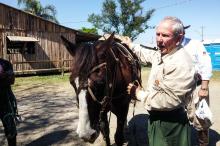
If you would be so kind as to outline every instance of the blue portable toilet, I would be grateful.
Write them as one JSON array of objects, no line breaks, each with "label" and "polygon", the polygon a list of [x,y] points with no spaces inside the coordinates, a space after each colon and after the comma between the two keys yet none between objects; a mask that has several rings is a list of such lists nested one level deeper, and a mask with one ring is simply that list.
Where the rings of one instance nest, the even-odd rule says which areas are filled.
[{"label": "blue portable toilet", "polygon": [[204,44],[204,45],[210,56],[211,57],[212,65],[213,70],[219,70],[220,72],[220,42],[218,43],[212,42],[214,43]]}]

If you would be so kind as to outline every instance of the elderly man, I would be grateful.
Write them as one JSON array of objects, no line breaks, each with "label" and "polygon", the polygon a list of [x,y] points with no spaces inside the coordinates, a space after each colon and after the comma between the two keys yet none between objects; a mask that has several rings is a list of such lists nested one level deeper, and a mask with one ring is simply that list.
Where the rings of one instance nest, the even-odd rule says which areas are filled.
[{"label": "elderly man", "polygon": [[136,98],[144,103],[144,106],[148,111],[150,115],[149,117],[148,128],[149,146],[191,146],[190,127],[185,108],[192,99],[192,93],[196,87],[195,76],[195,71],[192,59],[186,51],[182,48],[181,44],[182,38],[184,34],[184,28],[181,21],[175,17],[165,17],[159,24],[156,29],[156,39],[159,50],[154,52],[150,54],[151,56],[152,69],[149,77],[147,90],[146,91],[141,88],[134,85],[130,83],[128,86],[128,93],[136,97]]},{"label": "elderly man", "polygon": [[6,60],[0,58],[0,117],[4,127],[4,131],[7,138],[8,144],[10,146],[16,146],[16,138],[17,132],[16,127],[15,120],[17,113],[17,109],[16,100],[14,95],[11,89],[11,86],[14,82],[14,75],[12,66],[10,62]]}]

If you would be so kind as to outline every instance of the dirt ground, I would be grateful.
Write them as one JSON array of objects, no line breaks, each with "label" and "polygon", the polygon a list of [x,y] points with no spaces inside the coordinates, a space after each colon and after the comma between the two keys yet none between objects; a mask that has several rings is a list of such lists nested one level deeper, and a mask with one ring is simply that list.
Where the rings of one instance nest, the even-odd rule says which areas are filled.
[{"label": "dirt ground", "polygon": [[[78,117],[78,110],[76,106],[75,107],[74,92],[68,81],[61,84],[31,83],[21,87],[17,88],[14,92],[17,98],[19,112],[22,117],[22,121],[17,127],[18,133],[17,140],[18,146],[78,146],[89,146],[90,144],[85,143],[77,137],[75,130],[77,125]],[[147,119],[147,112],[143,108],[142,104],[138,103],[134,109],[131,103],[128,118],[128,126],[126,132],[126,141],[125,145],[134,146],[147,146],[147,127],[146,123]],[[219,107],[220,99],[220,82],[211,82],[210,86],[211,108],[214,115],[214,123],[210,130],[210,146],[220,146],[220,105]],[[115,146],[113,137],[114,137],[116,122],[115,116],[111,113],[110,130],[110,137],[112,142],[112,146]],[[6,145],[6,139],[5,139],[2,125],[0,122],[0,146]],[[102,138],[101,136],[90,146],[102,146]],[[193,138],[195,138],[197,134],[193,133]],[[135,109],[135,115],[132,114]],[[193,139],[194,146],[196,145]]]}]

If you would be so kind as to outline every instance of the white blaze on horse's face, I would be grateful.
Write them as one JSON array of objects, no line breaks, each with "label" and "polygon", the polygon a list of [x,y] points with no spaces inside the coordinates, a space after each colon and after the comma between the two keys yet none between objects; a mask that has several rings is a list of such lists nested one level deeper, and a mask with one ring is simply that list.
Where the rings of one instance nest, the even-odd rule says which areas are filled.
[{"label": "white blaze on horse's face", "polygon": [[[90,140],[91,136],[95,134],[97,132],[91,128],[90,123],[88,112],[88,110],[86,98],[86,90],[81,90],[78,96],[79,100],[79,117],[78,126],[76,131],[80,138],[82,138],[86,140]],[[77,82],[76,80],[77,86],[79,85],[78,82],[78,78],[76,78]]]}]

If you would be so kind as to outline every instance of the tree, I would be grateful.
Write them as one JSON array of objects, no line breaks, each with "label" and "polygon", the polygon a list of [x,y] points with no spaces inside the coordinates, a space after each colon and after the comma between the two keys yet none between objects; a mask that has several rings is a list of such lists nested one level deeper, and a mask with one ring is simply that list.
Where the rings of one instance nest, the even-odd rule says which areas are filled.
[{"label": "tree", "polygon": [[38,16],[43,18],[54,22],[59,23],[57,19],[56,18],[56,13],[57,13],[56,9],[54,5],[46,5],[44,8],[41,4],[39,0],[17,0],[19,6],[23,5],[24,6],[23,10]]},{"label": "tree", "polygon": [[93,24],[94,28],[100,29],[105,33],[110,33],[114,31],[118,34],[128,36],[133,40],[137,38],[138,35],[148,29],[149,27],[147,23],[150,19],[155,10],[156,9],[151,9],[149,10],[145,13],[143,13],[143,7],[141,7],[141,3],[142,3],[146,0],[116,0],[107,0],[103,2],[102,13],[101,15],[97,15],[93,13],[89,16],[88,21]]},{"label": "tree", "polygon": [[97,34],[98,34],[98,30],[95,28],[90,28],[82,27],[80,30],[86,33]]}]

